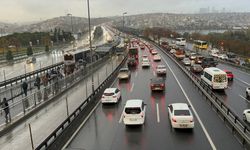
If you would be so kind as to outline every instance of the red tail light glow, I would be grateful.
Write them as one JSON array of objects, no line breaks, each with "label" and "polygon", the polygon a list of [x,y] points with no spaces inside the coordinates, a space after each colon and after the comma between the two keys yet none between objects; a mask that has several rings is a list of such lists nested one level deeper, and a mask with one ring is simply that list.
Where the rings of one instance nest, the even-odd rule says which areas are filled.
[{"label": "red tail light glow", "polygon": [[161,84],[162,87],[164,87],[164,84]]},{"label": "red tail light glow", "polygon": [[177,122],[175,118],[172,118],[172,120],[173,122]]}]

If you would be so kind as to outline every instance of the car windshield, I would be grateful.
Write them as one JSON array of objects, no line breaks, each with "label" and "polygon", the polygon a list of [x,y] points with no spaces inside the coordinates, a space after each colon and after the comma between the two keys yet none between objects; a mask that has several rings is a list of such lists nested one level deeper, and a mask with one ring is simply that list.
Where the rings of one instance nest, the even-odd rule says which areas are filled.
[{"label": "car windshield", "polygon": [[135,107],[131,108],[125,108],[125,113],[128,114],[137,114],[141,113],[141,109],[138,107]]},{"label": "car windshield", "polygon": [[165,69],[167,67],[163,66],[158,66],[157,69]]},{"label": "car windshield", "polygon": [[111,92],[112,93],[105,93],[102,95],[107,96],[113,96],[115,94]]},{"label": "car windshield", "polygon": [[174,115],[177,116],[190,116],[190,111],[188,110],[174,110]]},{"label": "car windshield", "polygon": [[233,73],[229,71],[225,72],[228,74],[232,74]]}]

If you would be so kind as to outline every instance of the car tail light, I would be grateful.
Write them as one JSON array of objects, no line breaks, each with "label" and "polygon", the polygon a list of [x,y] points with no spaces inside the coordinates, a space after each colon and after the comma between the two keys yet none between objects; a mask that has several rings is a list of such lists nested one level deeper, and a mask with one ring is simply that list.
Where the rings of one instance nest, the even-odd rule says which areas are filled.
[{"label": "car tail light", "polygon": [[113,98],[116,98],[116,96],[113,96]]},{"label": "car tail light", "polygon": [[163,87],[164,87],[164,84],[159,85]]},{"label": "car tail light", "polygon": [[175,118],[172,118],[172,120],[173,122],[177,122]]},{"label": "car tail light", "polygon": [[153,83],[152,85],[151,83],[151,87],[154,87]]},{"label": "car tail light", "polygon": [[102,96],[102,98],[105,98],[105,96]]}]

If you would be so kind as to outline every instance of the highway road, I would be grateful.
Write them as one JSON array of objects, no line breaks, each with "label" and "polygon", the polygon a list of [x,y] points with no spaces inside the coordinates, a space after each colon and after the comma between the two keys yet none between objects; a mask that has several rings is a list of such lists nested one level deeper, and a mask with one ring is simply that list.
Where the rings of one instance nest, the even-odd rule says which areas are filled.
[{"label": "highway road", "polygon": [[[82,149],[89,150],[118,150],[141,150],[139,149],[148,150],[176,149],[195,150],[217,149],[236,150],[244,149],[243,148],[227,127],[223,123],[223,122],[211,108],[188,78],[183,73],[172,60],[160,51],[159,52],[162,57],[162,61],[157,63],[152,61],[151,54],[146,50],[144,51],[140,51],[140,57],[144,52],[151,58],[151,67],[148,69],[142,69],[141,64],[134,70],[132,70],[132,75],[130,80],[126,82],[120,82],[116,79],[112,87],[117,87],[121,90],[122,96],[122,100],[118,104],[106,105],[98,104],[87,121],[79,129],[65,145],[65,149],[70,150]],[[190,104],[194,115],[195,128],[192,130],[174,130],[171,128],[168,116],[167,107],[171,103],[175,103],[177,102],[182,102]],[[121,120],[123,108],[126,100],[135,98],[143,99],[147,105],[146,106],[146,120],[144,126],[138,126],[126,127]],[[150,79],[154,77],[155,75],[154,71],[157,64],[163,64],[167,66],[167,76],[165,81],[166,85],[165,93],[151,93],[150,88]]]}]

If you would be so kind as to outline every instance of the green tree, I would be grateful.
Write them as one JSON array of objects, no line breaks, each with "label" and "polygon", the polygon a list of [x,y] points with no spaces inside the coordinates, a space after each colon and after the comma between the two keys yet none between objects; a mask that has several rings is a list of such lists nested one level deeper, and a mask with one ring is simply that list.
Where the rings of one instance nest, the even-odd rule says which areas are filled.
[{"label": "green tree", "polygon": [[6,54],[6,60],[11,61],[13,60],[13,55],[11,50],[8,50]]},{"label": "green tree", "polygon": [[33,50],[31,46],[30,46],[28,47],[27,48],[27,55],[29,56],[33,55]]}]

